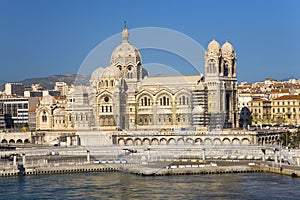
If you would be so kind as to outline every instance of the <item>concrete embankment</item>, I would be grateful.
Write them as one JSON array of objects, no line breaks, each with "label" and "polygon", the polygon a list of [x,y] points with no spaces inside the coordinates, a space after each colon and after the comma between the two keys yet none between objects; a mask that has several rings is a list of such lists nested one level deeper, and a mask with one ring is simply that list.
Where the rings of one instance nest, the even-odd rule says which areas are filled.
[{"label": "concrete embankment", "polygon": [[86,165],[60,166],[43,167],[29,168],[25,168],[25,171],[23,172],[19,170],[15,169],[11,169],[1,170],[0,172],[0,176],[3,177],[11,176],[26,175],[33,175],[54,174],[74,173],[91,172],[112,171],[118,171],[120,168],[117,166],[109,166],[98,164],[88,164]]},{"label": "concrete embankment", "polygon": [[300,178],[300,168],[298,167],[293,168],[291,167],[292,168],[280,167],[270,167],[266,166],[261,168],[263,169],[263,170],[268,173],[273,173],[277,174],[290,176],[292,177],[296,177]]},{"label": "concrete embankment", "polygon": [[215,174],[236,173],[249,173],[264,172],[264,170],[259,167],[253,166],[215,166],[217,167],[212,166],[208,166],[197,168],[190,167],[184,168],[176,168],[172,169],[168,168],[157,168],[145,167],[139,166],[141,167],[128,168],[124,168],[123,171],[126,172],[140,175],[149,176],[155,176],[176,175],[180,175],[207,174]]}]

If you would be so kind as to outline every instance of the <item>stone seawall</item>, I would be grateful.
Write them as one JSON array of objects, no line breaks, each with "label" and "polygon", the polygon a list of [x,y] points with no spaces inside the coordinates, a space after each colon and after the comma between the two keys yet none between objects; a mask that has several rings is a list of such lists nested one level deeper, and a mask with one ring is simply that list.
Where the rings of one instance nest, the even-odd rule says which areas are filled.
[{"label": "stone seawall", "polygon": [[248,166],[223,166],[217,167],[209,166],[197,168],[190,167],[184,168],[166,169],[168,168],[151,168],[139,166],[140,167],[128,168],[122,170],[125,172],[146,176],[155,176],[176,175],[180,175],[207,174],[215,174],[236,173],[249,173],[264,172],[263,168],[258,167]]},{"label": "stone seawall", "polygon": [[58,174],[73,173],[94,172],[99,172],[118,171],[120,168],[117,166],[108,166],[100,164],[89,164],[87,165],[79,165],[69,166],[71,165],[65,166],[57,166],[45,167],[29,168],[25,168],[25,171],[23,172],[19,170],[15,169],[11,169],[3,170],[0,171],[0,177],[14,176],[23,175],[33,175]]},{"label": "stone seawall", "polygon": [[196,167],[176,168],[172,169],[168,168],[154,168],[145,166],[138,164],[113,164],[109,165],[99,164],[85,164],[87,165],[61,166],[42,167],[32,168],[27,168],[23,173],[19,170],[13,169],[2,169],[0,172],[0,177],[4,177],[24,175],[35,175],[58,174],[76,173],[99,172],[107,172],[120,171],[126,173],[130,173],[145,176],[158,176],[181,175],[194,175],[199,174],[203,175],[210,174],[217,174],[240,173],[272,173],[290,176],[295,177],[300,177],[300,169],[292,169],[273,167],[266,166],[262,165],[248,166],[209,166],[194,168]]}]

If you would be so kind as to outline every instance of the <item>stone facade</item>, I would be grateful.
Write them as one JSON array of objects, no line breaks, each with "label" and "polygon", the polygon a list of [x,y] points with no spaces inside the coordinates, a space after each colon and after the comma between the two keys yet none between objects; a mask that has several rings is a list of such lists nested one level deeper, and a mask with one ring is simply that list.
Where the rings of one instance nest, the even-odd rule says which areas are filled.
[{"label": "stone facade", "polygon": [[[150,130],[195,130],[200,129],[219,130],[226,128],[238,126],[236,62],[236,54],[231,44],[227,42],[221,47],[217,41],[213,40],[208,45],[205,57],[205,76],[201,74],[177,76],[148,76],[147,72],[143,67],[141,53],[129,41],[129,32],[125,26],[122,33],[122,43],[112,51],[110,65],[105,68],[100,67],[92,73],[89,87],[74,88],[69,91],[66,97],[61,103],[51,97],[43,97],[37,109],[37,130],[71,130],[75,131],[86,130],[114,131],[119,130],[127,131]],[[45,116],[50,120],[45,123]]]}]

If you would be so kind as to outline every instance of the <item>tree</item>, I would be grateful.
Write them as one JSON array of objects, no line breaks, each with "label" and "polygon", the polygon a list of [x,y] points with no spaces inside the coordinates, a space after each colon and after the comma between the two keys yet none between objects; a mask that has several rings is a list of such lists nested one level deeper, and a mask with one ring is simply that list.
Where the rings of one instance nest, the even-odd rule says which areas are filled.
[{"label": "tree", "polygon": [[300,142],[300,128],[298,128],[297,131],[291,132],[288,130],[284,133],[282,133],[280,139],[282,142],[283,146],[287,146],[293,148],[299,148]]},{"label": "tree", "polygon": [[291,139],[290,141],[290,136],[291,132],[287,130],[287,131],[281,134],[280,139],[282,143],[282,145],[287,147],[288,146],[290,145]]}]

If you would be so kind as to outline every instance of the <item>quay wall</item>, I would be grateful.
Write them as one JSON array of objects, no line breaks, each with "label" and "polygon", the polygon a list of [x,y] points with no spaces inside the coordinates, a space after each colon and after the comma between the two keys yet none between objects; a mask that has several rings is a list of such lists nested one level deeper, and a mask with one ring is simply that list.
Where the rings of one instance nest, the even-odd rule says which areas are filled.
[{"label": "quay wall", "polygon": [[0,177],[4,177],[24,175],[28,176],[33,175],[61,174],[76,173],[99,172],[106,172],[121,171],[125,173],[130,173],[145,176],[157,176],[180,175],[194,175],[199,174],[203,175],[214,174],[242,173],[273,173],[277,174],[290,176],[295,177],[300,177],[300,169],[292,169],[271,167],[262,165],[248,166],[207,166],[203,168],[201,167],[196,168],[192,167],[182,168],[161,168],[153,169],[139,165],[135,164],[115,164],[111,165],[97,164],[87,164],[83,165],[63,166],[40,167],[36,168],[26,168],[23,174],[20,174],[20,171],[16,169],[2,169],[0,172]]},{"label": "quay wall", "polygon": [[[37,175],[56,174],[77,173],[90,172],[101,172],[116,171],[120,170],[118,166],[109,166],[98,164],[89,164],[87,165],[60,166],[43,167],[33,168],[26,168],[25,171],[22,175]],[[0,177],[15,176],[16,176],[20,175],[20,171],[16,169],[7,169],[5,170],[1,170],[0,173]]]}]

